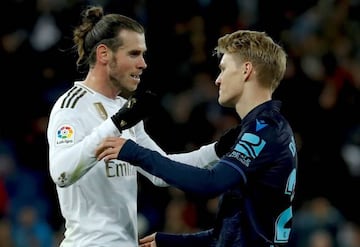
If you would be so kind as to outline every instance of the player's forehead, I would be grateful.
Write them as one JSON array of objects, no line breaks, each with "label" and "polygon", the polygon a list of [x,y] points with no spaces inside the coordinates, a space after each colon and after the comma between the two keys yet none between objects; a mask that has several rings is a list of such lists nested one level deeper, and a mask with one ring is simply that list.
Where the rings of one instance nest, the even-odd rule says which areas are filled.
[{"label": "player's forehead", "polygon": [[134,31],[128,30],[123,30],[119,32],[119,37],[123,42],[121,49],[123,49],[129,51],[133,50],[134,51],[138,51],[143,53],[146,52],[147,48],[146,44],[145,35],[144,33],[139,33]]},{"label": "player's forehead", "polygon": [[226,68],[224,67],[234,66],[238,61],[239,63],[239,59],[237,55],[238,54],[233,53],[224,53],[221,58],[219,65],[220,68]]}]

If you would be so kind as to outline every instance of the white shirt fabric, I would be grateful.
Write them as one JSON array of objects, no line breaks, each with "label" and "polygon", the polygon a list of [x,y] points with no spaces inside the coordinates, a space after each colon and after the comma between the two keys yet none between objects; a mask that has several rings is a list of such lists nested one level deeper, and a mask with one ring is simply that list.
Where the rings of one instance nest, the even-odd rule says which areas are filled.
[{"label": "white shirt fabric", "polygon": [[[96,148],[103,139],[108,136],[122,136],[126,138],[135,140],[138,144],[157,151],[165,155],[166,154],[150,137],[145,131],[142,121],[133,127],[120,133],[109,117],[116,113],[127,100],[119,96],[115,100],[106,97],[90,89],[78,81],[56,101],[51,112],[47,132],[49,148],[49,168],[51,177],[56,185],[61,212],[65,220],[65,235],[60,247],[138,247],[137,210],[137,172],[141,173],[157,186],[168,186],[164,181],[151,175],[140,168],[123,161],[115,160],[106,163],[102,160],[98,162],[94,154]],[[167,155],[169,157],[180,162],[196,164],[202,167],[213,164],[218,160],[212,143],[192,152],[187,153]]]}]

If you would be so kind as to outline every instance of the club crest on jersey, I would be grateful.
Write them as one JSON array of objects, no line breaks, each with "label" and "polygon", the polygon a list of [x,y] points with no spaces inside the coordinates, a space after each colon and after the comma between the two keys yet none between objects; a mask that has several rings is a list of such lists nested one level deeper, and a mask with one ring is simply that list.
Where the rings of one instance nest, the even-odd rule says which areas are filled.
[{"label": "club crest on jersey", "polygon": [[74,136],[75,132],[73,127],[69,125],[63,125],[59,127],[56,133],[56,145],[62,145],[73,144],[74,142]]},{"label": "club crest on jersey", "polygon": [[108,117],[108,115],[104,107],[101,102],[98,102],[94,103],[94,105],[98,113],[103,120],[106,120]]}]

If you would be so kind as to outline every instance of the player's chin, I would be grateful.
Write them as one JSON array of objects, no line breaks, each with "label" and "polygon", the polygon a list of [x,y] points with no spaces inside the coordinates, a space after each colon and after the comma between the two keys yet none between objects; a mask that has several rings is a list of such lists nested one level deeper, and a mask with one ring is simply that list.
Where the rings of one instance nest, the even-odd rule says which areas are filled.
[{"label": "player's chin", "polygon": [[132,80],[131,83],[129,83],[127,87],[128,91],[133,92],[137,89],[140,83],[140,79],[138,80]]},{"label": "player's chin", "polygon": [[221,106],[226,107],[232,107],[233,105],[228,101],[223,98],[219,97],[218,100],[218,102]]},{"label": "player's chin", "polygon": [[218,98],[218,103],[222,106],[224,106],[226,102],[220,95]]}]

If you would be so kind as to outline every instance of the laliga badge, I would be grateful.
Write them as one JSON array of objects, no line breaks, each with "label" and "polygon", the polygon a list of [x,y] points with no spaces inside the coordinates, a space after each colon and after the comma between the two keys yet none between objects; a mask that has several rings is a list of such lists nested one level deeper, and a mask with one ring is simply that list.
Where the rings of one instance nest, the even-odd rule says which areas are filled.
[{"label": "laliga badge", "polygon": [[57,129],[56,136],[56,145],[62,145],[73,144],[74,142],[74,136],[75,132],[73,127],[70,125],[62,125]]}]

